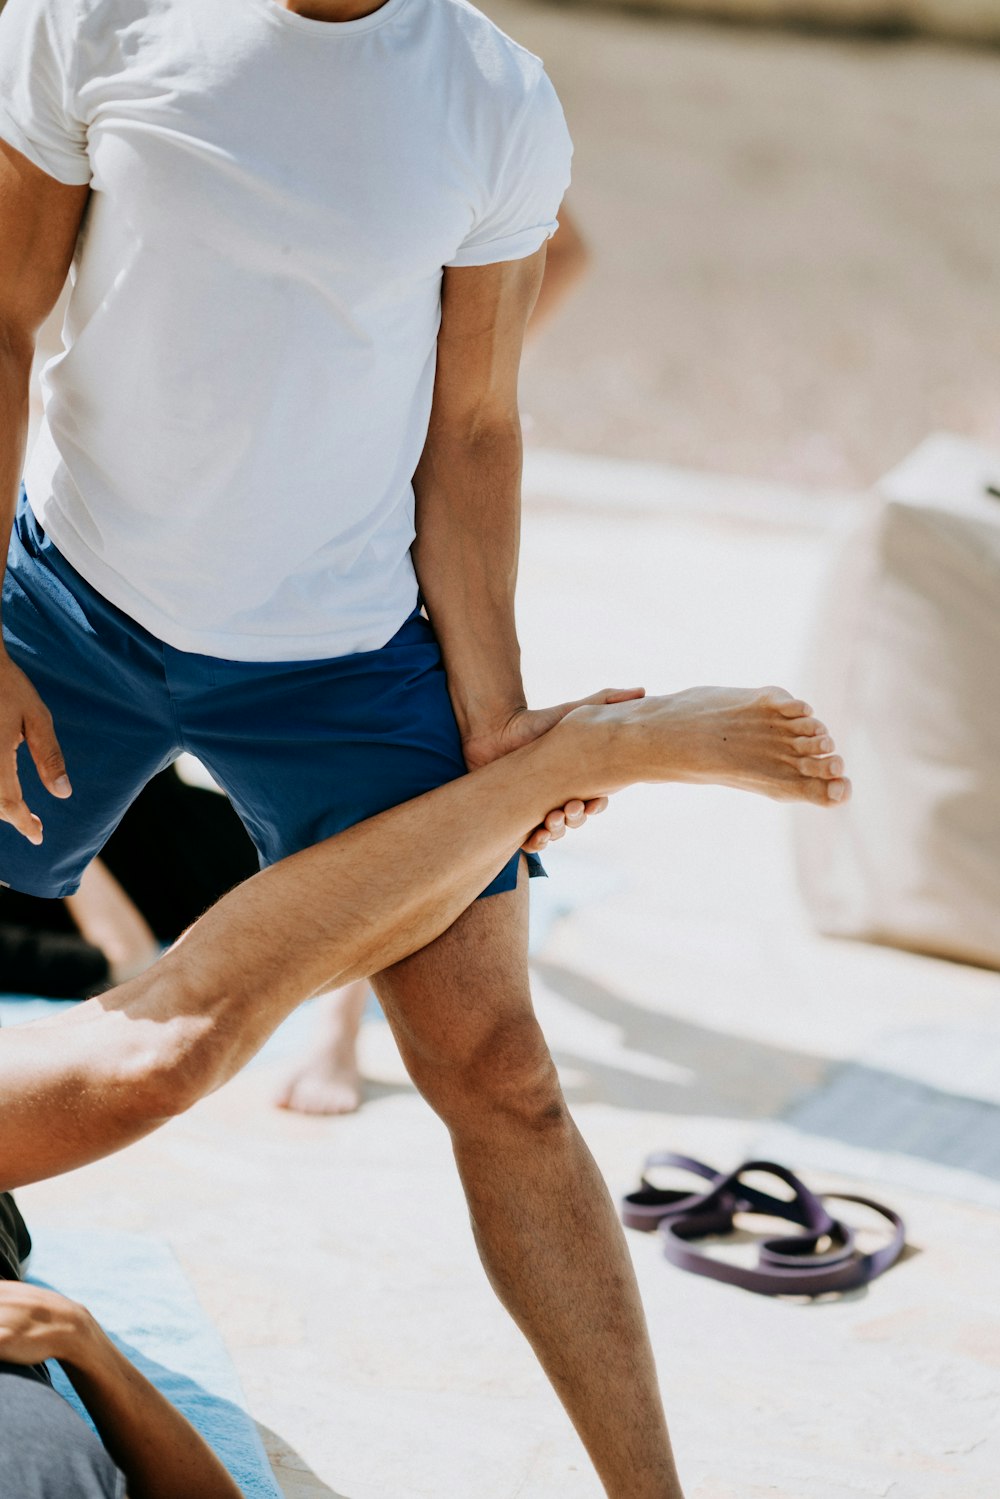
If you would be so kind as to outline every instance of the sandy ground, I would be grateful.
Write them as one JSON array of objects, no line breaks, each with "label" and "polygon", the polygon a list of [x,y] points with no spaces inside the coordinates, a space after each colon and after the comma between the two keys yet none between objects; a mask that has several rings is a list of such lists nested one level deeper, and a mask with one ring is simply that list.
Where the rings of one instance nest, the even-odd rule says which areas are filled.
[{"label": "sandy ground", "polygon": [[1000,250],[994,207],[1000,194],[1000,56],[919,42],[884,44],[813,38],[510,0],[489,0],[486,9],[518,39],[543,56],[563,99],[576,146],[572,200],[593,244],[594,272],[579,301],[529,362],[524,395],[542,444],[744,475],[849,486],[871,483],[935,427],[995,440],[1000,433],[996,384]]},{"label": "sandy ground", "polygon": [[[29,1216],[44,1222],[144,1228],[171,1240],[234,1357],[290,1499],[597,1499],[600,1490],[556,1401],[488,1290],[476,1260],[444,1131],[407,1084],[384,1023],[370,1019],[362,1036],[370,1102],[349,1121],[307,1121],[273,1111],[268,1099],[287,1061],[266,1059],[191,1113],[119,1158],[23,1193]],[[630,1188],[646,1151],[671,1146],[728,1166],[752,1152],[768,1122],[839,1063],[900,1032],[940,1028],[995,1049],[1000,978],[980,971],[810,936],[796,904],[784,808],[731,792],[635,790],[552,859],[551,897],[577,903],[572,915],[549,926],[535,962],[536,1000],[577,1116],[615,1194]],[[631,1237],[690,1499],[994,1499],[1000,1462],[1000,1282],[995,1255],[1000,1214],[920,1190],[919,1160],[910,1184],[854,1179],[907,1214],[912,1248],[907,1260],[867,1292],[814,1305],[774,1302],[682,1275],[662,1263],[653,1240]],[[624,518],[532,505],[526,524],[524,619],[532,694],[538,702],[622,678],[669,686],[699,679],[795,682],[803,627],[829,544],[824,534],[652,515]],[[810,1180],[833,1186],[822,1139],[813,1148]]]}]

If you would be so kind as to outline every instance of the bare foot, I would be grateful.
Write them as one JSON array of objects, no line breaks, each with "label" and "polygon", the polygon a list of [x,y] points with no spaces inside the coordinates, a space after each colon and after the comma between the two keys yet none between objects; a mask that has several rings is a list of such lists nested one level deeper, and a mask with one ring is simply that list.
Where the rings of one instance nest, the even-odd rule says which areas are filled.
[{"label": "bare foot", "polygon": [[361,1080],[354,1052],[348,1057],[340,1057],[326,1050],[321,1050],[309,1057],[285,1082],[274,1098],[278,1107],[305,1114],[320,1115],[345,1115],[357,1111],[362,1101]]},{"label": "bare foot", "polygon": [[368,982],[358,981],[322,996],[319,1001],[317,1035],[311,1050],[282,1086],[275,1098],[276,1105],[296,1112],[318,1115],[343,1115],[355,1112],[363,1100],[357,1056],[358,1035],[368,995]]},{"label": "bare foot", "polygon": [[844,775],[844,764],[825,725],[813,716],[811,707],[779,688],[739,689],[704,687],[630,703],[577,709],[569,718],[585,715],[610,727],[617,747],[614,759],[623,772],[618,786],[634,779],[727,785],[782,800],[806,801],[821,806],[843,805],[849,798],[851,787]]}]

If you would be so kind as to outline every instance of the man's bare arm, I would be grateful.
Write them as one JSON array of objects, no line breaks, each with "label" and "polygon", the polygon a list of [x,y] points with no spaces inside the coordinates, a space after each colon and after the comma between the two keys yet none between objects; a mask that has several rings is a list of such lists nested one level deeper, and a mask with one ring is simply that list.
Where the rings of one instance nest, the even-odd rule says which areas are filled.
[{"label": "man's bare arm", "polygon": [[[90,188],[67,186],[56,181],[0,140],[0,566],[5,564],[24,460],[28,428],[30,374],[37,332],[57,301],[69,268]],[[62,797],[71,793],[49,713],[22,672],[12,664],[0,640],[0,819],[12,824],[34,844],[42,841],[42,821],[25,806],[16,772],[16,748],[26,739],[44,785],[51,794]]]},{"label": "man's bare arm", "polygon": [[517,399],[517,379],[525,328],[543,278],[545,249],[527,259],[496,265],[445,270],[434,399],[426,447],[416,474],[417,530],[414,557],[421,588],[443,651],[452,698],[463,740],[501,723],[525,704],[514,615],[520,525],[521,435]]},{"label": "man's bare arm", "polygon": [[[413,557],[427,609],[440,642],[467,763],[474,768],[524,745],[551,728],[568,707],[530,711],[525,703],[514,609],[520,530],[521,434],[517,400],[518,372],[525,330],[544,275],[545,248],[528,258],[491,266],[445,269],[436,381],[428,438],[414,481],[418,513]],[[536,849],[605,804],[602,798],[588,805],[556,810],[524,845]],[[609,693],[608,702],[637,694]]]},{"label": "man's bare arm", "polygon": [[59,1294],[37,1286],[14,1282],[0,1284],[0,1359],[14,1364],[37,1364],[54,1357],[59,1360],[90,1415],[109,1454],[126,1477],[129,1499],[237,1499],[241,1491],[207,1444],[175,1407],[145,1378],[115,1346],[86,1309]]}]

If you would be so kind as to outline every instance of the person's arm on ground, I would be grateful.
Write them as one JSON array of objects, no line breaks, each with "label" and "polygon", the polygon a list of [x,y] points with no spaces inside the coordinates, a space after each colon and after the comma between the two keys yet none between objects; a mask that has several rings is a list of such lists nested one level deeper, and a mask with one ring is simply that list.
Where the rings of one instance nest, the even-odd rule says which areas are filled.
[{"label": "person's arm on ground", "polygon": [[239,1499],[241,1490],[206,1443],[174,1406],[123,1356],[85,1308],[57,1293],[27,1283],[0,1283],[0,1361],[32,1366],[53,1358],[59,1361],[92,1419],[108,1453],[126,1477],[128,1499]]},{"label": "person's arm on ground", "polygon": [[[422,594],[439,641],[468,766],[475,769],[531,741],[554,726],[567,707],[533,711],[526,706],[514,609],[520,530],[521,433],[517,402],[517,377],[525,329],[544,272],[545,248],[527,258],[493,265],[445,269],[435,391],[427,441],[415,476],[416,532],[413,555]],[[563,810],[556,810],[525,845],[529,849],[539,848],[566,825]],[[585,810],[597,811],[603,803],[597,798]]]},{"label": "person's arm on ground", "polygon": [[[89,189],[58,182],[0,140],[0,565],[4,565],[18,496],[28,430],[30,376],[37,332],[59,297],[72,257]],[[50,714],[24,673],[12,663],[0,638],[0,820],[9,822],[34,844],[42,843],[42,819],[24,803],[16,769],[16,746],[26,740],[44,786],[55,797],[69,797],[71,790]]]},{"label": "person's arm on ground", "polygon": [[575,219],[564,203],[558,215],[559,228],[548,243],[544,275],[527,327],[528,337],[532,342],[563,305],[585,274],[590,262],[589,250]]}]

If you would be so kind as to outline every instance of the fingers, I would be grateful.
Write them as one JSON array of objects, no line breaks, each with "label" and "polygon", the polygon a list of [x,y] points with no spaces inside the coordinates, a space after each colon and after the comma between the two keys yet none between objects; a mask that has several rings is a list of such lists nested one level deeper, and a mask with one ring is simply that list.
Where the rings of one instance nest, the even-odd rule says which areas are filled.
[{"label": "fingers", "polygon": [[12,757],[11,762],[5,774],[0,777],[0,820],[7,822],[34,845],[39,846],[43,840],[43,831],[40,819],[32,813],[24,802],[20,784],[16,770],[16,757]]},{"label": "fingers", "polygon": [[40,778],[47,791],[54,796],[61,799],[69,797],[72,793],[61,749],[54,730],[52,717],[40,702],[31,715],[25,718],[24,735]]},{"label": "fingers", "polygon": [[[51,716],[39,701],[29,714],[25,714],[22,733],[42,782],[48,792],[57,798],[64,799],[72,794],[61,750],[55,734]],[[24,800],[17,770],[17,749],[15,745],[5,773],[0,774],[0,820],[7,822],[34,845],[43,843],[43,826],[39,817],[30,811]]]},{"label": "fingers", "polygon": [[539,853],[551,843],[559,840],[565,836],[566,832],[583,826],[590,816],[598,815],[608,807],[608,797],[602,797],[586,802],[576,798],[561,808],[555,809],[548,814],[543,824],[536,828],[522,846],[524,852]]}]

